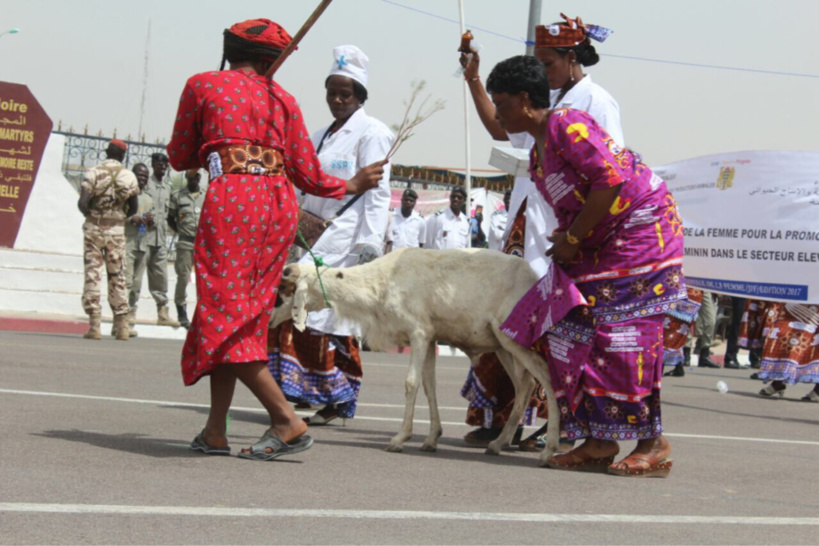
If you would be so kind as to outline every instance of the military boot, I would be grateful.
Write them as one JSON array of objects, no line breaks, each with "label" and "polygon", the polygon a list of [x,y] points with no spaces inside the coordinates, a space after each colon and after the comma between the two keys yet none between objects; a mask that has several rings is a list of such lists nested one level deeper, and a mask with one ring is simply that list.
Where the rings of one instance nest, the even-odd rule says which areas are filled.
[{"label": "military boot", "polygon": [[82,337],[86,339],[101,340],[102,336],[100,328],[101,326],[101,315],[98,313],[89,316],[89,330]]},{"label": "military boot", "polygon": [[115,315],[114,318],[113,329],[114,335],[117,340],[129,340],[131,336],[130,335],[130,328],[127,322],[127,314],[123,314],[119,315]]},{"label": "military boot", "polygon": [[187,329],[191,326],[186,312],[186,306],[182,305],[176,305],[177,312],[179,324],[184,328]]},{"label": "military boot", "polygon": [[129,333],[130,337],[137,337],[139,333],[135,330],[136,316],[136,308],[132,308],[127,315],[127,324],[129,329]]},{"label": "military boot", "polygon": [[722,367],[710,359],[710,352],[709,348],[705,347],[699,352],[698,367],[705,368],[709,368],[718,369]]},{"label": "military boot", "polygon": [[159,306],[158,309],[158,314],[157,325],[164,326],[170,326],[175,328],[180,326],[179,322],[173,321],[169,315],[167,306]]}]

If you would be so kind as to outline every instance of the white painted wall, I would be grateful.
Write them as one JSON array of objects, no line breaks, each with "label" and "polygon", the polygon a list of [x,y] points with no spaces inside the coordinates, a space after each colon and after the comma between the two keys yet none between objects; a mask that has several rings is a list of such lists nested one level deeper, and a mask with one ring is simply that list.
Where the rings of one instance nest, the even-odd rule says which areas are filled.
[{"label": "white painted wall", "polygon": [[77,207],[78,194],[62,174],[62,164],[65,136],[52,133],[47,143],[38,173],[34,183],[15,244],[13,249],[82,256],[83,246],[82,226],[84,219]]}]

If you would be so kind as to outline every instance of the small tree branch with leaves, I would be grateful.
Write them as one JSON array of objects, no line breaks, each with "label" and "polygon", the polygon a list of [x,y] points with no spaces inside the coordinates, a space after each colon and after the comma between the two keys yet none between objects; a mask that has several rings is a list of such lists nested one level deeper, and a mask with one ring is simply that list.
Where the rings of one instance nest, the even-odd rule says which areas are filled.
[{"label": "small tree branch with leaves", "polygon": [[414,129],[423,122],[437,112],[444,109],[445,105],[445,101],[441,100],[435,100],[430,106],[431,95],[427,95],[420,103],[415,111],[412,115],[413,107],[418,100],[426,84],[425,80],[417,80],[410,83],[412,90],[409,101],[405,103],[407,107],[402,122],[398,125],[393,125],[393,129],[396,133],[396,138],[387,155],[388,161],[408,139],[415,134]]}]

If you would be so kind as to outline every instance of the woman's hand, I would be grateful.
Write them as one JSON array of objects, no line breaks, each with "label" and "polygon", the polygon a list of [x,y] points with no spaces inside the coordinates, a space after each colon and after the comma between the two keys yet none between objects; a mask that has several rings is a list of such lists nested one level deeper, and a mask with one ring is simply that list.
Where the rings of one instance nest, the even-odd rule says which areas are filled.
[{"label": "woman's hand", "polygon": [[554,231],[551,237],[547,237],[548,241],[553,243],[552,247],[545,254],[551,257],[556,263],[563,265],[570,263],[575,257],[579,249],[579,244],[573,244],[569,243],[566,232],[562,232]]},{"label": "woman's hand", "polygon": [[346,194],[360,194],[370,189],[377,187],[383,177],[384,171],[384,166],[389,162],[388,158],[383,160],[369,165],[358,171],[354,177],[347,181],[346,190]]},{"label": "woman's hand", "polygon": [[479,72],[480,58],[478,53],[475,49],[471,49],[471,54],[462,53],[459,60],[462,67],[464,67],[464,73],[463,71],[464,78],[468,81],[473,79],[479,77]]}]

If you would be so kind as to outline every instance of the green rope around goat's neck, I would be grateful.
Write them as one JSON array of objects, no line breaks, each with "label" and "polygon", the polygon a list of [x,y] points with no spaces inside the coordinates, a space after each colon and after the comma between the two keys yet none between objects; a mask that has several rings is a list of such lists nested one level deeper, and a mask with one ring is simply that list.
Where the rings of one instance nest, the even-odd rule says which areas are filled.
[{"label": "green rope around goat's neck", "polygon": [[297,235],[301,241],[305,248],[313,259],[314,264],[316,268],[317,275],[325,302],[329,308],[330,307],[330,303],[325,290],[321,276],[321,273],[319,269],[320,266],[326,266],[326,265],[321,257],[317,257],[313,252],[310,246],[304,238],[301,232],[297,229]]}]

